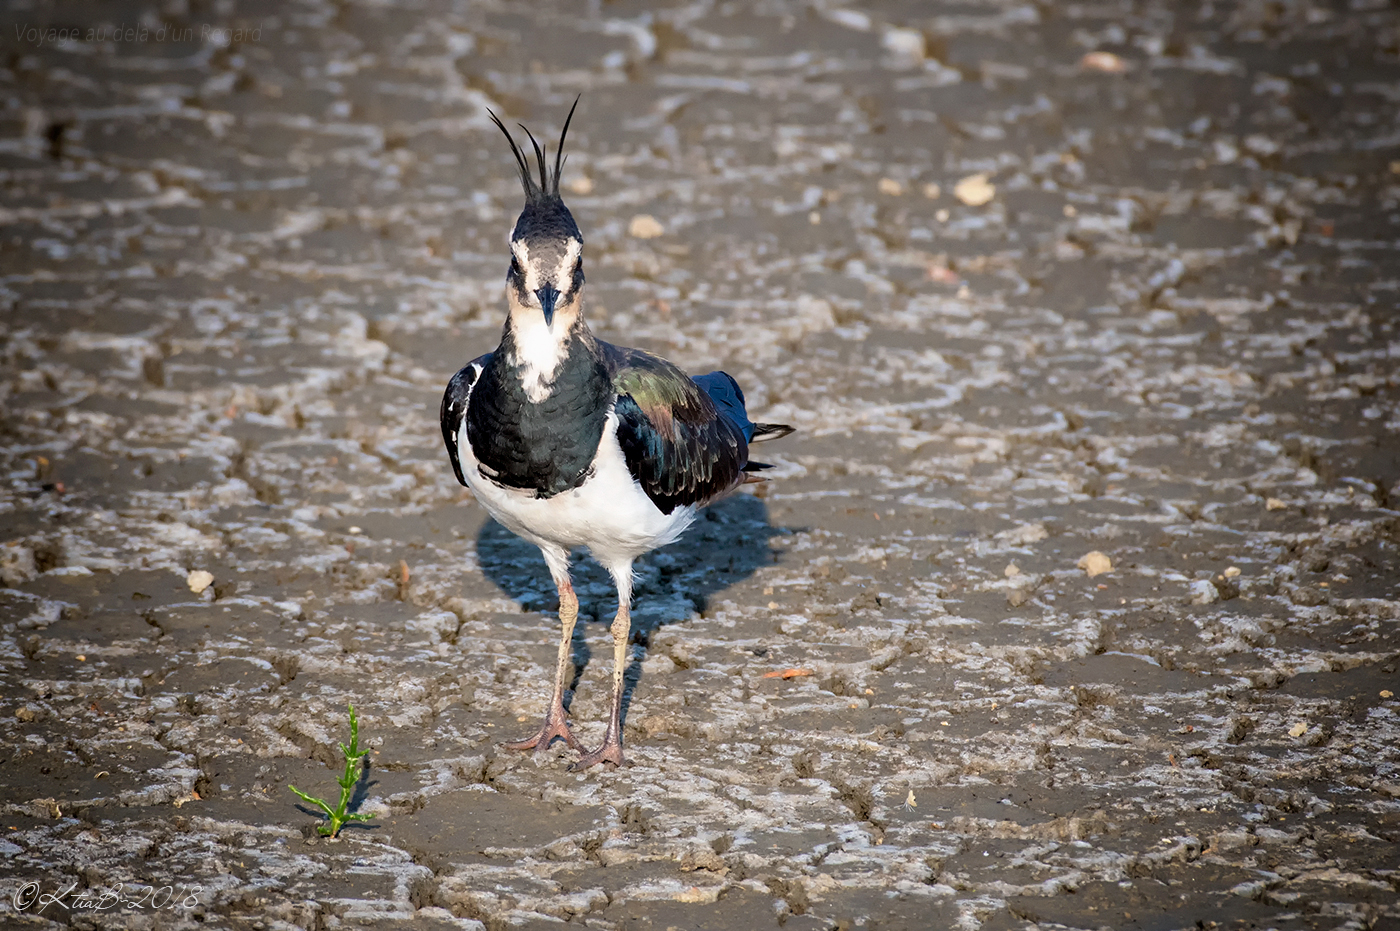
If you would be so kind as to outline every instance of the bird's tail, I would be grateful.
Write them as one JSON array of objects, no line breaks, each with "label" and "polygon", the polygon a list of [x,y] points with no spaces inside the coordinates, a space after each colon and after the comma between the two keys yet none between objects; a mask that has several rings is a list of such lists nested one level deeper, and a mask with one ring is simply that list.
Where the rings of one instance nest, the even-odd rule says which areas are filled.
[{"label": "bird's tail", "polygon": [[784,424],[755,423],[751,442],[755,442],[781,438],[787,436],[795,431],[794,427]]},{"label": "bird's tail", "polygon": [[[794,428],[784,424],[775,424],[759,423],[753,425],[753,434],[751,442],[780,438],[794,432]],[[767,482],[767,478],[754,474],[774,468],[772,464],[753,460],[749,460],[742,468],[744,484]]]}]

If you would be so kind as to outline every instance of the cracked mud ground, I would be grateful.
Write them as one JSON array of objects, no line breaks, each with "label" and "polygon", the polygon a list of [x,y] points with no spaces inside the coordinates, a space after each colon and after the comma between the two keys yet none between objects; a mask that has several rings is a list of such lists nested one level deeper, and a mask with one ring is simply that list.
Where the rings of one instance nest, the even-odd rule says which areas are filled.
[{"label": "cracked mud ground", "polygon": [[[3,17],[0,230],[0,495],[0,882],[6,928],[539,928],[555,921],[596,928],[1395,928],[1400,922],[1400,514],[1397,293],[1400,289],[1400,13],[1378,2],[812,4],[220,3],[8,5]],[[564,185],[586,241],[592,319],[600,336],[739,377],[757,414],[801,431],[761,452],[779,465],[765,495],[733,497],[640,567],[626,734],[631,767],[569,775],[565,751],[537,760],[499,747],[530,729],[544,706],[556,632],[552,590],[538,553],[492,524],[451,477],[435,420],[442,385],[464,361],[496,345],[506,241],[521,195],[488,105],[550,137],[580,91]],[[583,560],[574,723],[588,745],[601,738],[607,701],[610,586]],[[327,843],[285,785],[331,791],[351,700],[373,751],[359,806],[375,820]],[[44,890],[198,886],[192,908],[16,911],[11,896],[29,881]],[[25,28],[105,25],[109,40],[45,41]]]}]

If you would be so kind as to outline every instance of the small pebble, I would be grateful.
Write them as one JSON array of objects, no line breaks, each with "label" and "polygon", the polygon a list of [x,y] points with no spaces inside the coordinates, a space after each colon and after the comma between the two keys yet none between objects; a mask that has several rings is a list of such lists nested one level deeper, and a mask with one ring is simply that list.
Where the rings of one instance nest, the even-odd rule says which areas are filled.
[{"label": "small pebble", "polygon": [[1085,54],[1080,60],[1079,65],[1082,70],[1116,74],[1125,72],[1128,64],[1119,56],[1113,53],[1104,51],[1092,51]]},{"label": "small pebble", "polygon": [[922,33],[917,30],[909,28],[897,27],[886,30],[883,37],[883,44],[886,49],[897,56],[915,61],[924,59],[926,52],[925,38]]},{"label": "small pebble", "polygon": [[1078,560],[1077,567],[1085,571],[1088,577],[1092,578],[1112,571],[1113,567],[1110,558],[1100,551],[1092,551]]},{"label": "small pebble", "polygon": [[961,202],[969,206],[982,206],[989,202],[995,197],[996,187],[990,183],[988,173],[979,173],[962,178],[954,187],[954,196]]},{"label": "small pebble", "polygon": [[653,239],[664,235],[665,231],[661,223],[655,218],[648,214],[638,214],[631,219],[628,229],[630,236],[640,239]]},{"label": "small pebble", "polygon": [[1189,585],[1190,595],[1189,600],[1191,604],[1210,604],[1219,600],[1220,594],[1216,586],[1210,580],[1196,580]]}]

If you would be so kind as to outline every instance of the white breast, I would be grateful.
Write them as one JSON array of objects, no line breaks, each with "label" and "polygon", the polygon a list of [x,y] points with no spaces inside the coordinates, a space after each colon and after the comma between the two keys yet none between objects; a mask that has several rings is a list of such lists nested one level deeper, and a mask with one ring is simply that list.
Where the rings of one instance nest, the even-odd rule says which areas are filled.
[{"label": "white breast", "polygon": [[531,492],[505,487],[484,476],[470,446],[465,417],[457,437],[462,470],[472,491],[494,519],[513,532],[539,545],[547,543],[568,548],[585,545],[604,566],[629,561],[655,548],[674,541],[694,519],[695,507],[678,507],[669,514],[663,514],[648,497],[628,469],[616,437],[617,417],[609,412],[590,477],[579,487],[541,500]]}]

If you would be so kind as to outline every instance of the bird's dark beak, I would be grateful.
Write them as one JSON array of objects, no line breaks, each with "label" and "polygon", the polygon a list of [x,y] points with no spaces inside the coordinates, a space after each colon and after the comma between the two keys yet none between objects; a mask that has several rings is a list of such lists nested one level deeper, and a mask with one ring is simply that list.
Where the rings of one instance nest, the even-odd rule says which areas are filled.
[{"label": "bird's dark beak", "polygon": [[546,286],[535,291],[539,300],[547,327],[552,327],[552,320],[556,303],[560,292],[552,286]]}]

